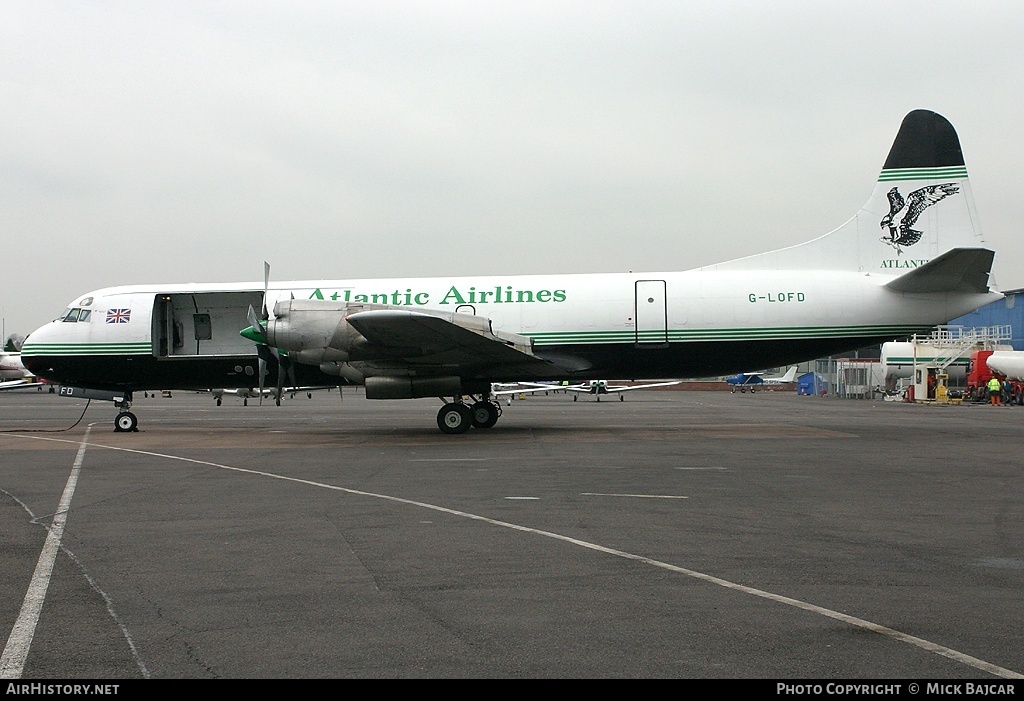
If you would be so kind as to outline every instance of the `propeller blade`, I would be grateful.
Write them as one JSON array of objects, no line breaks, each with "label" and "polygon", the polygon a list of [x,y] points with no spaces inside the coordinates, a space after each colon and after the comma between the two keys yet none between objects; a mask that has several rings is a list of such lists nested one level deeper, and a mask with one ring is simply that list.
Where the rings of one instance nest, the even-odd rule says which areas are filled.
[{"label": "propeller blade", "polygon": [[275,349],[268,346],[266,342],[267,326],[269,315],[267,304],[270,274],[270,264],[264,260],[264,286],[261,304],[261,316],[257,317],[255,310],[250,304],[247,311],[247,317],[250,327],[240,332],[242,336],[255,342],[258,356],[259,390],[259,402],[262,406],[265,385],[265,379],[268,372],[268,365],[274,362],[277,378],[277,394],[279,398],[283,375],[280,357]]},{"label": "propeller blade", "polygon": [[264,285],[262,309],[262,319],[265,321],[269,319],[269,313],[267,307],[267,299],[269,286],[270,272],[270,263],[264,260]]},{"label": "propeller blade", "polygon": [[277,364],[276,400],[276,404],[279,406],[281,402],[281,397],[283,393],[283,389],[285,376],[284,366],[286,362],[286,356],[276,352]]},{"label": "propeller blade", "polygon": [[297,385],[295,377],[294,363],[290,358],[286,352],[277,352],[276,355],[278,363],[277,394],[278,392],[278,406],[280,403],[280,399],[283,394],[283,389],[286,378],[288,381],[288,385],[294,389]]},{"label": "propeller blade", "polygon": [[282,357],[285,361],[288,374],[289,384],[293,387],[298,386],[295,378],[295,365],[293,361],[288,357],[286,353],[282,353]]},{"label": "propeller blade", "polygon": [[259,320],[256,316],[253,307],[250,305],[247,312],[247,319],[254,330],[258,330],[263,333],[266,329],[261,325]]},{"label": "propeller blade", "polygon": [[266,372],[266,362],[260,353],[258,364],[259,384],[259,403],[260,407],[262,404],[264,385],[264,379]]}]

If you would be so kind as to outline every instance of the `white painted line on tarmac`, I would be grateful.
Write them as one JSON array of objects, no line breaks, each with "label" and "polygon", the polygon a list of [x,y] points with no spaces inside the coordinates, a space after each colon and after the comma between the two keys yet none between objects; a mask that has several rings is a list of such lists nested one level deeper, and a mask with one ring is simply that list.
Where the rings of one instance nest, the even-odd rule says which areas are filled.
[{"label": "white painted line on tarmac", "polygon": [[16,622],[0,657],[0,679],[20,679],[24,668],[46,596],[55,560],[59,551],[67,516],[74,493],[88,443],[91,426],[87,426],[58,506],[47,533],[47,537],[33,574]]},{"label": "white painted line on tarmac", "polygon": [[688,499],[688,496],[672,495],[631,494],[601,493],[593,493],[585,492],[580,495],[587,496],[618,497],[645,498],[656,499]]},{"label": "white painted line on tarmac", "polygon": [[411,459],[407,462],[480,462],[493,460],[493,458],[440,458],[436,459]]},{"label": "white painted line on tarmac", "polygon": [[[839,621],[919,648],[973,668],[1004,678],[1024,679],[1024,674],[1007,669],[941,645],[859,618],[799,600],[733,582],[697,571],[571,537],[436,505],[404,498],[359,490],[247,468],[238,467],[185,457],[100,444],[88,444],[93,447],[179,461],[310,486],[318,488],[409,505],[560,541],[597,552],[638,562],[680,574],[728,589],[793,607]],[[30,436],[15,437],[58,442],[72,442],[65,439]],[[83,438],[81,453],[86,444]]]}]

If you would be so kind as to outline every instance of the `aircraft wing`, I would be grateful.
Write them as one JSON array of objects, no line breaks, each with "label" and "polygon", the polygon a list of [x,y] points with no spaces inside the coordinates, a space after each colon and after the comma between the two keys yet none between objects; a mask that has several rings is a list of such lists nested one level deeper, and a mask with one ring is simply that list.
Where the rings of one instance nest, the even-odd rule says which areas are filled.
[{"label": "aircraft wing", "polygon": [[359,350],[371,358],[375,355],[400,360],[409,366],[427,369],[431,367],[444,368],[458,367],[462,372],[488,371],[492,375],[498,369],[498,374],[525,375],[550,375],[554,364],[533,355],[529,338],[508,333],[492,331],[489,320],[477,316],[451,313],[433,314],[409,310],[384,309],[355,312],[346,319],[367,341]]},{"label": "aircraft wing", "polygon": [[645,389],[657,387],[670,386],[680,384],[683,380],[676,380],[670,381],[638,385],[606,386],[605,388],[608,393],[624,392],[627,391]]},{"label": "aircraft wing", "polygon": [[674,380],[662,382],[637,385],[609,385],[606,383],[601,383],[599,387],[588,383],[578,385],[564,386],[557,388],[567,391],[586,394],[599,393],[616,393],[649,388],[675,385],[680,384],[683,380]]},{"label": "aircraft wing", "polygon": [[561,391],[576,391],[584,386],[582,385],[566,385],[546,383],[522,382],[513,387],[505,385],[497,386],[492,386],[491,395],[525,394],[538,392]]},{"label": "aircraft wing", "polygon": [[23,379],[19,380],[13,380],[0,382],[0,391],[5,390],[21,389],[41,386],[45,383],[39,382],[33,382]]},{"label": "aircraft wing", "polygon": [[[214,388],[199,390],[199,392],[212,394],[214,398],[219,399],[226,395],[233,395],[245,398],[255,398],[260,396],[261,389],[255,388]],[[286,386],[281,388],[281,395],[313,392],[314,391],[329,390],[334,388],[334,386],[321,386]],[[277,394],[277,389],[272,387],[263,387],[262,392],[262,396],[273,397]]]}]

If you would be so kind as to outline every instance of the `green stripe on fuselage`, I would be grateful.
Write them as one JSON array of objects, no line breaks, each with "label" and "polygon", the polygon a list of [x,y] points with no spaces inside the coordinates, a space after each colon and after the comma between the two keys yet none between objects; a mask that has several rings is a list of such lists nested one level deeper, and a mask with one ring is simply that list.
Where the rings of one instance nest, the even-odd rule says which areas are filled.
[{"label": "green stripe on fuselage", "polygon": [[675,342],[688,342],[733,340],[737,341],[779,339],[808,339],[819,338],[891,336],[895,338],[908,335],[922,330],[921,326],[886,325],[878,326],[787,327],[783,328],[770,327],[752,328],[647,330],[638,332],[634,330],[574,331],[556,332],[529,332],[522,334],[532,339],[535,345],[596,344],[631,343],[637,340],[667,340]]},{"label": "green stripe on fuselage", "polygon": [[152,344],[147,342],[131,343],[26,343],[22,349],[22,356],[78,355],[129,355],[152,354]]}]

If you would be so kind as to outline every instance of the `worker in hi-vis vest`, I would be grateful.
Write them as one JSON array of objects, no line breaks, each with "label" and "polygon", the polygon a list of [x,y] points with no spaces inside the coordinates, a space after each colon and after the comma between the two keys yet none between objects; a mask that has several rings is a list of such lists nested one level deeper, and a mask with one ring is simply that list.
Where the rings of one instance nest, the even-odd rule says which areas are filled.
[{"label": "worker in hi-vis vest", "polygon": [[987,387],[989,394],[990,404],[995,405],[1001,405],[1001,393],[1002,389],[1000,380],[993,376],[988,382]]}]

